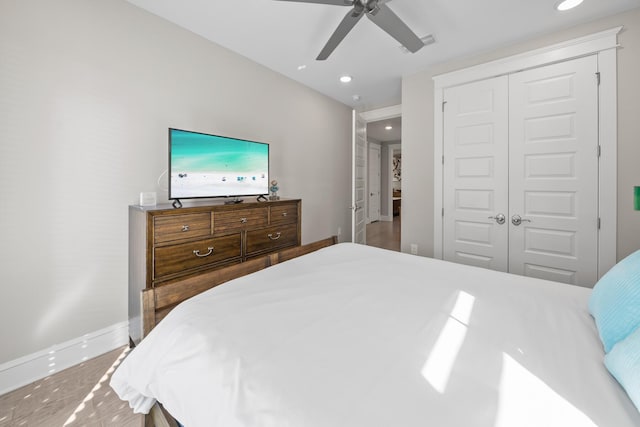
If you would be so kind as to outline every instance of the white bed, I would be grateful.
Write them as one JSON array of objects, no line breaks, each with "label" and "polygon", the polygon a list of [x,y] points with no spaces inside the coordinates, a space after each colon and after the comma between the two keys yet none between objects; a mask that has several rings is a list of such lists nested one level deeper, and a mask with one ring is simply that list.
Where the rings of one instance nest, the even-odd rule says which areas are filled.
[{"label": "white bed", "polygon": [[146,413],[157,399],[184,426],[318,427],[427,426],[465,427],[640,426],[640,414],[603,364],[604,351],[586,304],[592,290],[460,265],[344,242],[217,286],[180,304],[135,348],[113,375],[111,387],[138,412]]}]

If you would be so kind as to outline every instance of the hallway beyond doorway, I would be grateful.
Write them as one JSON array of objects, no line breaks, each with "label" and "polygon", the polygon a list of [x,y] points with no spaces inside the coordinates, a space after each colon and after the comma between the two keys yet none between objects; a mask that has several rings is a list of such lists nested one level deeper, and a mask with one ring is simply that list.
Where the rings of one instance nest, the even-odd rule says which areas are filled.
[{"label": "hallway beyond doorway", "polygon": [[395,216],[392,221],[377,221],[366,225],[366,239],[367,245],[400,252],[400,247],[401,225],[400,216]]}]

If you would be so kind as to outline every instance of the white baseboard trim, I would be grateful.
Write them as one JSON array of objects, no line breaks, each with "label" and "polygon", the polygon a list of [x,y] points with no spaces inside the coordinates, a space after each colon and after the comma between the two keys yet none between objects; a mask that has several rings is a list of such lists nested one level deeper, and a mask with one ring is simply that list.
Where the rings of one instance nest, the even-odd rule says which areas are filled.
[{"label": "white baseboard trim", "polygon": [[124,321],[54,346],[47,349],[4,363],[0,365],[0,395],[4,394],[82,362],[120,347],[128,343],[128,322]]},{"label": "white baseboard trim", "polygon": [[388,222],[393,221],[393,216],[383,215],[385,216],[381,216],[380,219],[382,221]]}]

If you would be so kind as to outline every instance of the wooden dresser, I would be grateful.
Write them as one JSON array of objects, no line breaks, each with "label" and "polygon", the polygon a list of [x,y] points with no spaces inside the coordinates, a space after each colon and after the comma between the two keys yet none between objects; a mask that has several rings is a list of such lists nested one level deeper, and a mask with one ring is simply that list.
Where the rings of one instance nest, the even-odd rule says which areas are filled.
[{"label": "wooden dresser", "polygon": [[141,301],[141,291],[146,288],[158,287],[186,277],[237,263],[289,247],[299,246],[301,242],[301,199],[285,199],[277,201],[250,202],[228,205],[221,203],[195,204],[175,210],[171,205],[154,207],[129,206],[129,337],[136,343],[142,338]]}]

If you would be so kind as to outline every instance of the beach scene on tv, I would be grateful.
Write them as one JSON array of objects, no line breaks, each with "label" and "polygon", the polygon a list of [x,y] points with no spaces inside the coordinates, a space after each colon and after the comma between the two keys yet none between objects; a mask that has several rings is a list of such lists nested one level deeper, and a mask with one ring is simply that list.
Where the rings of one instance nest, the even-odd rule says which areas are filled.
[{"label": "beach scene on tv", "polygon": [[171,169],[170,173],[172,198],[184,198],[230,196],[257,195],[268,193],[268,165],[269,159],[268,144],[241,140],[225,137],[182,131],[171,129]]}]

